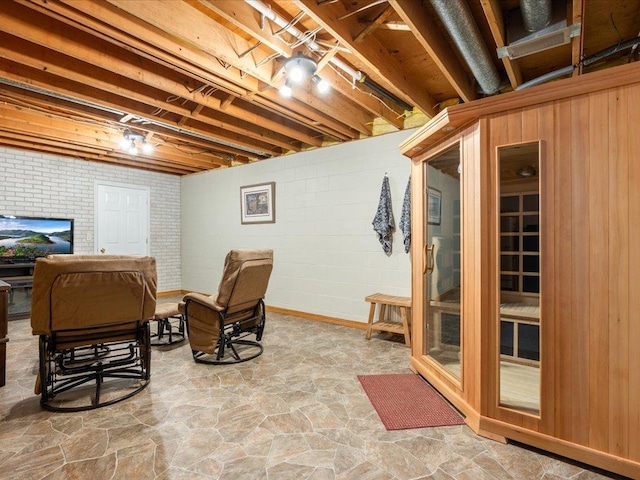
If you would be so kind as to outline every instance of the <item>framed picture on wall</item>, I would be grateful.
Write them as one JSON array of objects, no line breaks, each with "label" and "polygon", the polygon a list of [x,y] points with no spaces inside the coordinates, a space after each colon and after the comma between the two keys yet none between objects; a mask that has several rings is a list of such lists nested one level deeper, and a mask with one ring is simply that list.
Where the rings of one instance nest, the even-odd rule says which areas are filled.
[{"label": "framed picture on wall", "polygon": [[441,221],[441,198],[442,196],[441,191],[431,187],[428,187],[428,209],[427,214],[428,224],[433,225],[440,225]]},{"label": "framed picture on wall", "polygon": [[241,224],[275,223],[275,182],[244,186],[240,187],[241,201]]}]

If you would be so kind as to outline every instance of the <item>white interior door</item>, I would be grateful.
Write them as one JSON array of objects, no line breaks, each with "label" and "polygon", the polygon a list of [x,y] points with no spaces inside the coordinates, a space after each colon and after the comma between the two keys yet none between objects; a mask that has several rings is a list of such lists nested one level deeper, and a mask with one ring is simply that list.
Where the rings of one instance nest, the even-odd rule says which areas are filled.
[{"label": "white interior door", "polygon": [[149,188],[137,186],[109,183],[96,183],[96,220],[95,247],[96,253],[123,255],[149,255]]}]

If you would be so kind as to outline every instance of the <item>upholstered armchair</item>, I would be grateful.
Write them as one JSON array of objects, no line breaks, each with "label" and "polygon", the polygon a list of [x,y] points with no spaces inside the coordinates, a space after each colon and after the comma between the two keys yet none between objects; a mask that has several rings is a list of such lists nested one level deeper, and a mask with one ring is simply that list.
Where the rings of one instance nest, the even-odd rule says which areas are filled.
[{"label": "upholstered armchair", "polygon": [[54,255],[37,260],[34,272],[31,315],[32,334],[39,336],[39,369],[35,391],[41,395],[41,405],[48,410],[61,411],[78,411],[109,405],[138,393],[149,383],[150,373],[149,319],[153,318],[156,304],[156,264],[154,258],[101,255]]},{"label": "upholstered armchair", "polygon": [[[181,307],[186,318],[189,342],[196,362],[217,364],[236,363],[254,359],[264,351],[261,342],[265,324],[265,310],[264,299],[273,265],[273,250],[232,250],[226,257],[221,281],[216,294],[209,296],[196,293],[187,294]],[[247,338],[255,334],[255,340]]]}]

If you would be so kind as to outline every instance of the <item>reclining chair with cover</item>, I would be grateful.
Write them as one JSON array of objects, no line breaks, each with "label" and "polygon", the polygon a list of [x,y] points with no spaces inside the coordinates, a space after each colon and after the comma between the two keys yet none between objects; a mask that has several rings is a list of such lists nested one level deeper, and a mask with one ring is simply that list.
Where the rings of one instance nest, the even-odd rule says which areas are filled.
[{"label": "reclining chair with cover", "polygon": [[[181,307],[186,319],[189,340],[195,362],[217,364],[239,363],[256,358],[264,351],[261,342],[265,324],[265,310],[264,299],[273,265],[273,250],[232,250],[226,257],[221,281],[217,293],[211,296],[195,293],[187,294]],[[255,335],[255,340],[247,339],[250,335]]]},{"label": "reclining chair with cover", "polygon": [[112,404],[130,397],[139,392],[148,384],[150,376],[149,320],[153,318],[156,304],[156,265],[155,258],[102,255],[54,255],[37,260],[34,272],[31,317],[32,334],[39,335],[39,370],[35,388],[35,393],[41,395],[41,404],[46,410],[61,411],[81,411]]}]

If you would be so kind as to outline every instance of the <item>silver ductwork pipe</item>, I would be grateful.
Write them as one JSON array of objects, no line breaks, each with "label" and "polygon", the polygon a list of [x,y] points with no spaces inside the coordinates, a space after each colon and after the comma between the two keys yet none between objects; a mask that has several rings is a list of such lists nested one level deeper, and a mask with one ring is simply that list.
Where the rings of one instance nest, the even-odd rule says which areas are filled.
[{"label": "silver ductwork pipe", "polygon": [[440,18],[475,78],[483,93],[488,94],[496,93],[502,84],[499,75],[468,6],[464,0],[430,0],[431,4]]},{"label": "silver ductwork pipe", "polygon": [[553,17],[552,4],[552,0],[520,0],[520,7],[525,29],[530,32],[535,32],[542,29],[550,24]]}]

